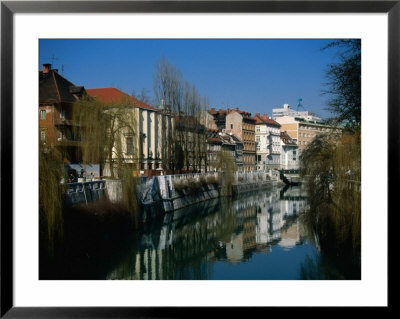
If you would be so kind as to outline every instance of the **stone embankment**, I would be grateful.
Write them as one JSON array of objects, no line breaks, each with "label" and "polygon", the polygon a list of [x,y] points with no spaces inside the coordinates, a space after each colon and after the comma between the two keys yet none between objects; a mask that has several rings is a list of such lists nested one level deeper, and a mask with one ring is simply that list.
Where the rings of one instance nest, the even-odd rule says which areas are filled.
[{"label": "stone embankment", "polygon": [[198,203],[223,196],[237,195],[246,192],[252,192],[270,188],[279,183],[279,171],[269,171],[267,172],[238,172],[231,178],[227,178],[223,173],[215,172],[192,174],[157,176],[153,177],[153,179],[141,186],[140,195],[141,202],[145,206],[150,206],[156,203],[160,203],[164,212],[170,212]]},{"label": "stone embankment", "polygon": [[200,173],[198,174],[190,174],[159,176],[155,176],[149,181],[141,187],[140,196],[141,203],[145,206],[153,205],[156,203],[160,203],[164,212],[169,212],[208,200],[220,197],[221,193],[221,176],[217,173]]},{"label": "stone embankment", "polygon": [[[264,189],[268,189],[281,182],[279,179],[279,171],[272,171],[237,172],[232,178],[228,178],[223,174],[219,172],[214,172],[191,174],[183,174],[160,176],[155,176],[150,180],[143,178],[137,187],[137,191],[136,195],[144,208],[147,208],[156,206],[164,212],[170,212],[205,201],[218,198],[222,196],[235,196],[242,193],[258,191]],[[120,180],[108,180],[103,180],[68,184],[67,197],[67,202],[74,204],[79,203],[92,202],[100,199],[106,197],[113,203],[120,203],[122,200],[122,186]]]}]

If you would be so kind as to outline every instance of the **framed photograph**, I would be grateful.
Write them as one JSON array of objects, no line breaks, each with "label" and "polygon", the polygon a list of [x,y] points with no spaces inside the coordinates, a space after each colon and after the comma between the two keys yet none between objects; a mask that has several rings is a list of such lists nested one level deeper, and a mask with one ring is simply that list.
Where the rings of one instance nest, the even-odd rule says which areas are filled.
[{"label": "framed photograph", "polygon": [[[400,78],[400,1],[359,1],[1,1],[1,317],[11,318],[187,317],[195,313],[223,315],[229,307],[243,314],[261,307],[282,308],[290,312],[313,307],[389,307],[388,237],[389,213],[394,195],[393,186],[398,177]],[[353,244],[351,257],[344,252],[321,253],[328,245],[340,239]],[[342,205],[350,204],[349,215],[343,216],[320,199],[336,197]],[[330,99],[329,110],[337,117],[329,117],[321,106],[327,94],[336,95],[339,90],[346,101]],[[139,193],[141,213],[129,220],[128,207],[139,204],[125,193]],[[299,210],[312,211],[318,223],[298,222]],[[302,192],[302,181],[315,191],[315,206]],[[332,230],[324,225],[334,218],[338,226]],[[347,132],[346,138],[333,139],[337,132]],[[67,244],[56,244],[59,233]],[[266,188],[269,196],[254,195]],[[61,212],[63,223],[59,230],[57,221]],[[329,156],[330,162],[313,161]],[[58,198],[66,208],[58,209]],[[233,198],[225,202],[218,198]]]}]

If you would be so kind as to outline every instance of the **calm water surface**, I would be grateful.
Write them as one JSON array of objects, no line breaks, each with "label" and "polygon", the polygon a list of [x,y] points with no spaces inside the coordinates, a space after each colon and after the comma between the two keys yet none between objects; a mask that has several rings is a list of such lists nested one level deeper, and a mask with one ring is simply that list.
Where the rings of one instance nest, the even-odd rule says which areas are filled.
[{"label": "calm water surface", "polygon": [[338,270],[326,260],[322,260],[320,253],[313,239],[307,237],[307,233],[298,216],[306,204],[305,191],[297,186],[286,189],[279,188],[243,196],[233,200],[225,199],[209,201],[199,205],[177,211],[158,220],[149,227],[144,228],[132,239],[128,249],[123,255],[119,264],[107,272],[106,279],[129,279],[146,280],[150,279],[171,280],[178,279],[211,280],[264,279],[277,280],[316,279],[344,279]]}]

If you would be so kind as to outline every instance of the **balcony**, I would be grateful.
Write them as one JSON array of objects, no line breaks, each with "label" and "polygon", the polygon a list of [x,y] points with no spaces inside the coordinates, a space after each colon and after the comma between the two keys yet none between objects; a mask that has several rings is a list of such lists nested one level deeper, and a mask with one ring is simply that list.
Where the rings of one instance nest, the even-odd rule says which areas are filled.
[{"label": "balcony", "polygon": [[55,141],[55,145],[60,147],[75,146],[79,146],[81,145],[81,141],[79,140],[68,139],[64,137],[65,138],[59,138]]},{"label": "balcony", "polygon": [[71,120],[64,119],[60,118],[61,119],[54,119],[54,125],[57,126],[73,126],[71,125],[79,126],[79,124],[75,123]]}]

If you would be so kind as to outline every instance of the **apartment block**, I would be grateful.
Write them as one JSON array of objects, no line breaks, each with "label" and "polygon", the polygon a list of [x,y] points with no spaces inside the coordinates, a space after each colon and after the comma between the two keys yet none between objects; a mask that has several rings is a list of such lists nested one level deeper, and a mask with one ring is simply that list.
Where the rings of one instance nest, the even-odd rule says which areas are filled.
[{"label": "apartment block", "polygon": [[296,140],[299,150],[300,154],[311,142],[317,135],[324,134],[337,134],[341,133],[341,128],[324,124],[320,122],[314,121],[307,121],[301,118],[294,117],[290,116],[279,117],[276,121],[281,125],[281,131],[285,131],[292,139]]},{"label": "apartment block", "polygon": [[255,132],[256,154],[256,159],[257,169],[260,170],[279,169],[280,167],[280,124],[275,121],[271,119],[265,114],[261,116],[258,112],[254,117],[255,123]]}]

